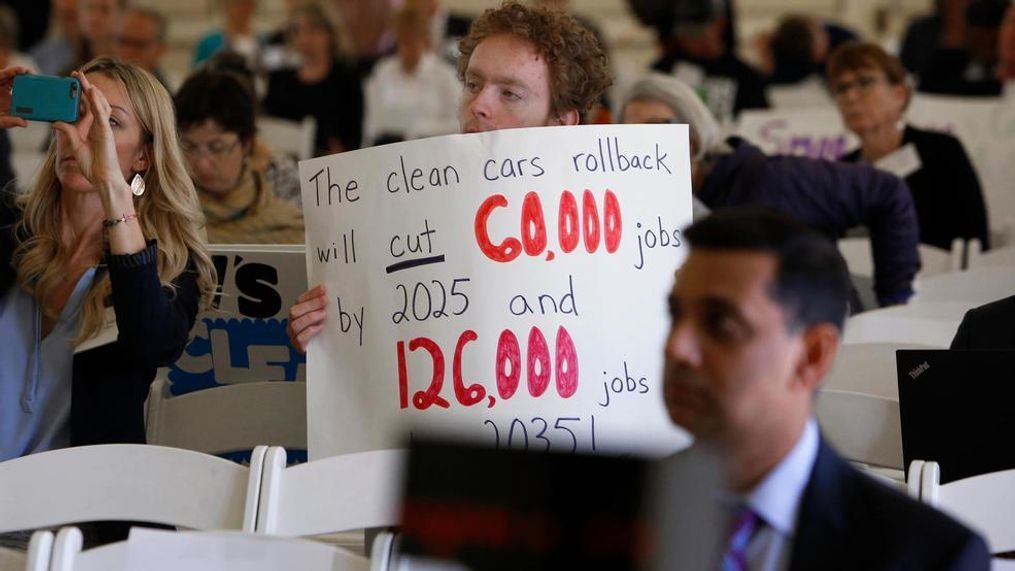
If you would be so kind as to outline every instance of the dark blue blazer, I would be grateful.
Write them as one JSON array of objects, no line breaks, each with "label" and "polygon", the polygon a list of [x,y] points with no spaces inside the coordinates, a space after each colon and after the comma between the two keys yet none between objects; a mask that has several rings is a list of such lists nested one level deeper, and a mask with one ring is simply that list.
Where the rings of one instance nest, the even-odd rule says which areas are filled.
[{"label": "dark blue blazer", "polygon": [[984,542],[979,536],[941,512],[913,500],[862,474],[846,462],[822,439],[811,477],[802,497],[796,535],[793,542],[789,571],[818,570],[990,570],[990,555]]}]

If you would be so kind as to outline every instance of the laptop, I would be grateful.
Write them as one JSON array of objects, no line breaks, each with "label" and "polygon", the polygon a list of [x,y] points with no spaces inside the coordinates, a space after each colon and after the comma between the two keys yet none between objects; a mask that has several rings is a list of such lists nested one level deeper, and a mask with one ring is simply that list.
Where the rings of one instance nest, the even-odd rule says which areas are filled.
[{"label": "laptop", "polygon": [[939,462],[941,468],[940,476],[942,484],[986,473],[1015,468],[1015,351],[898,350],[896,354],[903,452],[905,467],[916,459]]}]

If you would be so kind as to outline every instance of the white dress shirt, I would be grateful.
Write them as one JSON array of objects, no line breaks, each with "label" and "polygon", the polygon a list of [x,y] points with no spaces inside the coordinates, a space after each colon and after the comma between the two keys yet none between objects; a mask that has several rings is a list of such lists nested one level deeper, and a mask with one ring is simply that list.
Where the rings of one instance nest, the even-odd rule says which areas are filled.
[{"label": "white dress shirt", "polygon": [[790,452],[743,500],[764,523],[755,534],[748,546],[747,557],[752,571],[772,571],[788,569],[796,529],[800,502],[814,466],[819,448],[819,435],[816,421],[813,417],[808,420],[798,441]]},{"label": "white dress shirt", "polygon": [[399,134],[406,140],[417,138],[458,132],[457,108],[462,94],[462,89],[455,68],[432,53],[425,53],[411,75],[405,72],[397,55],[389,56],[378,63],[366,83],[365,94],[364,145],[373,145],[378,136],[388,134]]}]

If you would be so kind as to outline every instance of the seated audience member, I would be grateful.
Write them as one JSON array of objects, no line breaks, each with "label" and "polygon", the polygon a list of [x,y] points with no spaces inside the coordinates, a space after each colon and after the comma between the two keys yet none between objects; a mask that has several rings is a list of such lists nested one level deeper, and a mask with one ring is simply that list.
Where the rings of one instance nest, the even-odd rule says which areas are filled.
[{"label": "seated audience member", "polygon": [[117,37],[119,30],[119,22],[126,5],[126,0],[78,0],[78,14],[80,29],[80,34],[74,58],[71,67],[60,71],[57,75],[67,74],[95,58],[102,56],[113,56],[116,52]]},{"label": "seated audience member", "polygon": [[979,239],[984,248],[990,247],[986,208],[977,174],[960,141],[951,135],[918,129],[904,123],[905,110],[912,95],[900,61],[875,44],[857,42],[844,45],[829,57],[828,80],[844,123],[860,139],[861,147],[842,158],[846,162],[871,164],[904,179],[912,194],[919,224],[920,242],[949,250],[953,239]]},{"label": "seated audience member", "polygon": [[1015,295],[977,307],[966,312],[951,343],[950,349],[971,350],[1015,350]]},{"label": "seated audience member", "polygon": [[24,67],[34,71],[38,70],[38,65],[30,56],[19,51],[18,47],[19,39],[19,24],[16,12],[8,6],[0,5],[0,68],[17,67]]},{"label": "seated audience member", "polygon": [[431,49],[439,57],[453,64],[458,55],[458,41],[467,34],[472,22],[471,18],[452,12],[438,0],[408,0],[406,6],[419,8],[428,19],[430,28]]},{"label": "seated audience member", "polygon": [[301,59],[300,68],[275,71],[269,75],[267,91],[264,102],[264,111],[269,115],[298,121],[307,116],[313,116],[317,122],[315,145],[316,155],[325,155],[359,148],[362,140],[364,106],[362,85],[356,71],[340,58],[340,29],[334,16],[324,4],[310,3],[297,8],[290,27],[291,40]]},{"label": "seated audience member", "polygon": [[671,328],[665,345],[664,400],[672,421],[695,436],[695,446],[667,460],[674,463],[697,450],[707,450],[718,458],[726,473],[727,500],[735,522],[723,558],[723,569],[958,569],[987,571],[991,559],[983,539],[947,516],[865,476],[838,455],[821,434],[812,408],[822,381],[835,359],[843,328],[850,285],[845,264],[835,245],[811,228],[776,213],[752,209],[728,209],[696,223],[683,233],[691,248],[669,297]]},{"label": "seated audience member", "polygon": [[117,45],[117,55],[122,61],[138,65],[153,75],[172,93],[173,90],[161,69],[161,60],[167,49],[168,20],[163,14],[151,8],[131,7],[126,11],[121,19]]},{"label": "seated audience member", "polygon": [[[560,11],[522,5],[516,2],[505,2],[500,8],[486,10],[473,24],[468,34],[459,44],[458,74],[464,85],[464,94],[459,101],[458,117],[461,133],[472,133],[511,128],[578,125],[612,81],[604,52],[593,34],[572,16]],[[309,341],[323,329],[326,316],[327,295],[324,286],[317,286],[302,294],[290,309],[287,330],[294,347],[305,353]],[[558,46],[568,46],[566,53]]]},{"label": "seated audience member", "polygon": [[942,28],[953,24],[945,23],[946,18],[954,18],[962,22],[964,27],[964,14],[949,5],[963,6],[967,0],[935,0],[933,10],[930,14],[916,16],[910,20],[903,35],[899,55],[899,59],[908,72],[918,76],[924,71],[937,48],[942,32]]},{"label": "seated audience member", "polygon": [[220,51],[230,51],[243,55],[249,67],[257,69],[260,55],[260,43],[254,29],[253,21],[257,5],[256,0],[221,0],[220,4],[224,14],[224,26],[220,29],[215,30],[202,37],[195,48],[193,63],[195,67],[202,63]]},{"label": "seated audience member", "polygon": [[789,156],[767,156],[756,147],[739,138],[721,139],[719,126],[693,90],[676,78],[653,73],[632,85],[623,100],[622,117],[624,123],[682,122],[690,124],[692,163],[692,188],[697,198],[713,211],[730,206],[758,205],[782,212],[809,224],[833,240],[841,237],[849,229],[862,224],[870,229],[874,261],[875,291],[880,305],[904,304],[913,293],[912,282],[920,264],[917,250],[918,230],[912,199],[907,188],[897,177],[871,168]]},{"label": "seated audience member", "polygon": [[206,219],[209,242],[234,244],[265,243],[296,244],[304,241],[303,215],[299,208],[275,195],[268,179],[263,173],[250,167],[256,132],[255,113],[256,102],[248,83],[239,75],[229,71],[203,70],[187,79],[176,94],[177,119],[183,153],[188,162]]},{"label": "seated audience member", "polygon": [[724,40],[725,30],[729,23],[724,15],[726,0],[712,0],[706,4],[710,9],[704,14],[677,14],[674,26],[674,49],[671,54],[658,60],[652,65],[653,69],[676,76],[701,92],[707,106],[720,121],[730,121],[744,109],[767,108],[768,104],[761,75],[737,57],[733,50],[728,48]]},{"label": "seated audience member", "polygon": [[[92,444],[144,442],[143,405],[157,368],[169,365],[181,354],[201,303],[209,299],[215,284],[214,271],[202,235],[203,216],[177,143],[173,106],[168,94],[151,75],[138,68],[100,57],[77,72],[83,88],[80,119],[74,124],[54,123],[55,136],[37,178],[26,195],[5,194],[0,202],[0,380],[0,461],[62,447]],[[14,74],[11,69],[0,71],[0,126],[25,125],[8,117],[10,80]],[[109,325],[107,313],[115,313],[115,325]]]},{"label": "seated audience member", "polygon": [[457,120],[453,103],[460,95],[460,88],[454,67],[446,63],[430,50],[430,31],[427,19],[420,10],[409,7],[399,11],[395,18],[395,29],[398,48],[397,53],[378,62],[365,84],[366,114],[364,129],[365,141],[368,145],[452,133],[457,130]]},{"label": "seated audience member", "polygon": [[56,75],[72,68],[75,61],[76,51],[80,36],[79,30],[77,0],[51,0],[52,23],[49,35],[30,49],[30,55],[37,63],[42,74]]},{"label": "seated audience member", "polygon": [[1001,84],[997,78],[999,29],[1009,4],[1008,0],[971,0],[965,10],[965,21],[955,18],[954,25],[943,29],[938,47],[920,78],[918,89],[922,92],[947,95],[974,96],[998,96],[1001,92]]},{"label": "seated audience member", "polygon": [[797,15],[791,15],[783,18],[766,42],[767,56],[770,60],[771,69],[767,80],[770,85],[793,85],[809,79],[816,79],[824,84],[824,68],[828,55],[844,43],[858,39],[857,35],[844,27],[812,17]]}]

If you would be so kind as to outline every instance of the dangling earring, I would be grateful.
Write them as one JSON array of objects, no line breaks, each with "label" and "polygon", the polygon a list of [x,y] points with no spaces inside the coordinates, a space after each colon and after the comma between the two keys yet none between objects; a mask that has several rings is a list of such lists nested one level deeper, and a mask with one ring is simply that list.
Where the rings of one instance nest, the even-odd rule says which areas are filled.
[{"label": "dangling earring", "polygon": [[146,189],[146,184],[144,179],[140,173],[136,173],[132,179],[130,184],[131,190],[134,196],[139,196],[143,195]]}]

